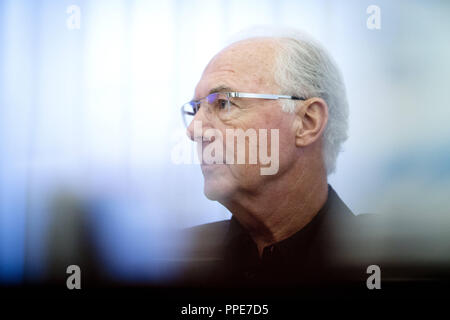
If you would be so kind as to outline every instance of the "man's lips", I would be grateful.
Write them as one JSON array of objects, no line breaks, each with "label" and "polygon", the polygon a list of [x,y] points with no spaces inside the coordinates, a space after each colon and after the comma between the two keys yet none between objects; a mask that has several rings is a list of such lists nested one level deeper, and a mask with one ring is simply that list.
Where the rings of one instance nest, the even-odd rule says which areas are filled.
[{"label": "man's lips", "polygon": [[216,163],[217,162],[208,163],[203,161],[201,164],[201,166],[213,166],[224,165],[225,163],[226,162],[222,162]]},{"label": "man's lips", "polygon": [[201,170],[203,174],[209,174],[216,171],[218,165],[214,164],[210,164],[202,163],[201,166]]}]

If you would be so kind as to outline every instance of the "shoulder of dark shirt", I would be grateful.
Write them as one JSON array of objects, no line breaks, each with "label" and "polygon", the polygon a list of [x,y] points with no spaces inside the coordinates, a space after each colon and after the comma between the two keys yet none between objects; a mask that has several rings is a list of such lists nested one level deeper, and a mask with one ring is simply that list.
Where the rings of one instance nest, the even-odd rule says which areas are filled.
[{"label": "shoulder of dark shirt", "polygon": [[[229,229],[231,219],[223,220],[199,225],[187,228],[182,230],[182,238],[186,239],[185,248],[185,253],[191,258],[197,258],[202,259],[215,257],[219,258],[221,253],[224,248],[225,238]],[[376,219],[377,214],[369,213],[355,215],[349,212],[344,215],[339,216],[338,220],[332,222],[337,224],[334,226],[339,229],[338,235],[339,233],[344,240],[345,241],[357,241],[355,237],[347,235],[349,231],[353,235],[358,235],[359,237],[366,234],[370,227]]]},{"label": "shoulder of dark shirt", "polygon": [[222,251],[226,235],[230,225],[230,219],[225,220],[208,223],[187,228],[182,230],[182,237],[187,241],[185,249],[187,254],[190,258],[207,259],[212,259],[216,258],[219,259]]},{"label": "shoulder of dark shirt", "polygon": [[224,235],[227,231],[230,224],[231,219],[226,219],[228,220],[223,220],[204,224],[198,225],[184,229],[184,232],[204,235],[205,236]]}]

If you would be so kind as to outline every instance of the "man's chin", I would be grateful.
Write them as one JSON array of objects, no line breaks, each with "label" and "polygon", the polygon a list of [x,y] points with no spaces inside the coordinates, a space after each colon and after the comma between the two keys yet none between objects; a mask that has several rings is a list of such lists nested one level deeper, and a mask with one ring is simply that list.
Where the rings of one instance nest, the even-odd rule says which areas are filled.
[{"label": "man's chin", "polygon": [[207,187],[206,184],[204,188],[204,193],[205,195],[209,200],[218,201],[224,198],[223,192],[214,188]]},{"label": "man's chin", "polygon": [[231,193],[228,189],[222,185],[218,184],[219,183],[209,182],[205,181],[204,189],[204,193],[206,197],[210,200],[217,201],[222,201],[230,197]]}]

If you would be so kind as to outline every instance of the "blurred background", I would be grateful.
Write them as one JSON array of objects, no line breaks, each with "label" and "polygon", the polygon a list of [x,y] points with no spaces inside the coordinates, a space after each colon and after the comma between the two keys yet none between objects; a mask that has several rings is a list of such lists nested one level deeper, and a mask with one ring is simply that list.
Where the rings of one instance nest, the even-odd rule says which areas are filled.
[{"label": "blurred background", "polygon": [[[0,2],[0,284],[36,283],[57,273],[64,277],[67,264],[89,265],[92,271],[125,281],[145,281],[169,277],[174,271],[155,261],[160,243],[168,243],[174,240],[169,230],[229,218],[230,213],[218,203],[207,200],[203,194],[203,179],[199,166],[181,163],[180,150],[193,151],[180,117],[180,105],[192,98],[194,88],[210,58],[222,48],[235,33],[254,25],[274,25],[302,29],[323,43],[340,66],[346,83],[350,109],[349,137],[330,182],[354,213],[385,213],[387,218],[379,224],[380,236],[406,234],[407,239],[424,239],[429,247],[415,258],[428,263],[450,261],[450,111],[449,107],[450,93],[450,3],[446,1],[354,1],[247,0],[243,1],[69,0],[10,0]],[[369,29],[367,8],[372,5],[380,7],[380,29]],[[411,253],[418,254],[412,244]]]}]

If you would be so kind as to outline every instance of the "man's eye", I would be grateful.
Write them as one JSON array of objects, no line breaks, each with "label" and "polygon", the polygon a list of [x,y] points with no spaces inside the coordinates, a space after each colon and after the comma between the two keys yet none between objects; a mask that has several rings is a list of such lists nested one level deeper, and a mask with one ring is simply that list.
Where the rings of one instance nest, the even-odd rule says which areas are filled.
[{"label": "man's eye", "polygon": [[219,99],[221,100],[218,100],[218,105],[219,109],[223,110],[223,109],[227,108],[228,104],[228,101],[223,99]]},{"label": "man's eye", "polygon": [[192,105],[194,115],[197,113],[200,107],[200,106],[201,105],[196,103]]}]

